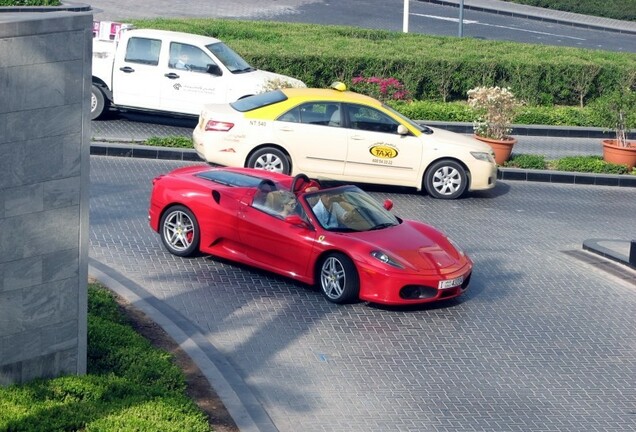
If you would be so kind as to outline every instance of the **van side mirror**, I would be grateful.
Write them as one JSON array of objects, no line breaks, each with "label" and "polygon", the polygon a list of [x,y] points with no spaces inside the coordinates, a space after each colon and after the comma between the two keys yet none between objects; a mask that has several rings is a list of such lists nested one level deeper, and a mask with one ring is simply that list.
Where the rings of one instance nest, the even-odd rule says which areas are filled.
[{"label": "van side mirror", "polygon": [[219,66],[215,64],[208,64],[207,67],[207,73],[213,75],[218,76],[222,76],[223,73],[222,72]]}]

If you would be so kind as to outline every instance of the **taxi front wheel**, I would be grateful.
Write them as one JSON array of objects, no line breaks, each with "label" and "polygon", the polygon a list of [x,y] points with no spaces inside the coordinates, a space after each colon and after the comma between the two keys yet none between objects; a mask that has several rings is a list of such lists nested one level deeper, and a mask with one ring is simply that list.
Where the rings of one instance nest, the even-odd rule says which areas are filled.
[{"label": "taxi front wheel", "polygon": [[435,198],[442,199],[454,199],[458,198],[463,194],[467,187],[468,177],[466,172],[462,165],[452,160],[440,160],[431,165],[426,172],[424,179],[424,188],[429,195]]},{"label": "taxi front wheel", "polygon": [[286,154],[277,148],[271,147],[265,147],[256,151],[248,158],[247,167],[251,168],[268,170],[289,175],[291,171],[290,163]]}]

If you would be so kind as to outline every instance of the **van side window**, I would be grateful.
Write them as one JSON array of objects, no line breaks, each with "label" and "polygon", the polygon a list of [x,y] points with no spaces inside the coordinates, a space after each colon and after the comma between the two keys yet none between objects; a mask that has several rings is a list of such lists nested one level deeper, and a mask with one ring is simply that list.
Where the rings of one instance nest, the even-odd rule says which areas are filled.
[{"label": "van side window", "polygon": [[170,43],[169,68],[206,73],[209,65],[215,64],[215,62],[201,49],[195,46],[176,42]]},{"label": "van side window", "polygon": [[161,42],[160,40],[137,37],[131,37],[128,41],[125,58],[125,62],[137,63],[158,66],[161,47]]}]

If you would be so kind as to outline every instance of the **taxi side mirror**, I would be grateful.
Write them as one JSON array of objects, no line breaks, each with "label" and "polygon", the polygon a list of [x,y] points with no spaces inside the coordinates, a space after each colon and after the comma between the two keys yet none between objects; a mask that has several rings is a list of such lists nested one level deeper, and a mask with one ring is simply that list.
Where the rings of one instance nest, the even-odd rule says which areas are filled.
[{"label": "taxi side mirror", "polygon": [[399,124],[397,128],[397,133],[400,135],[408,135],[409,133],[408,129],[403,125]]}]

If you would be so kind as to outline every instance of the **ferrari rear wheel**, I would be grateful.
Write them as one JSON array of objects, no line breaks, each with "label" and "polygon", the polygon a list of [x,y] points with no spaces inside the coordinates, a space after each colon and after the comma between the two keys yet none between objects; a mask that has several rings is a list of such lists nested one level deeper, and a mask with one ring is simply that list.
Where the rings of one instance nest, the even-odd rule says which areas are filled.
[{"label": "ferrari rear wheel", "polygon": [[322,262],[320,270],[320,287],[322,292],[328,300],[334,303],[341,304],[349,303],[358,299],[359,293],[359,279],[357,271],[353,262],[345,254],[335,252],[326,256]]},{"label": "ferrari rear wheel", "polygon": [[449,159],[436,162],[427,170],[424,180],[424,187],[427,193],[434,198],[443,199],[455,199],[460,197],[467,188],[468,178],[466,171],[458,162]]},{"label": "ferrari rear wheel", "polygon": [[291,171],[291,168],[289,160],[286,154],[277,148],[271,147],[264,147],[253,153],[249,158],[247,162],[247,167],[272,171],[289,175]]},{"label": "ferrari rear wheel", "polygon": [[198,251],[200,236],[200,232],[198,223],[192,212],[184,206],[173,206],[165,212],[160,222],[162,242],[169,252],[175,255],[185,257],[194,255]]}]

